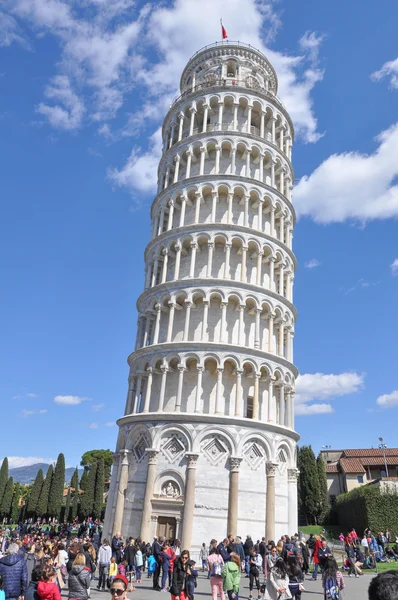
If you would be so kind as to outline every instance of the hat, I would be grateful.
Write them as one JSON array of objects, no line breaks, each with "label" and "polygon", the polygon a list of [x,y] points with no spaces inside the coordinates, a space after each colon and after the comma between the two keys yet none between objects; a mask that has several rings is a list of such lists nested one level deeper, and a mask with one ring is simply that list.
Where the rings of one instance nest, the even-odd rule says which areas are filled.
[{"label": "hat", "polygon": [[125,584],[126,590],[128,587],[128,581],[126,577],[120,574],[118,574],[113,578],[113,582],[118,580],[123,582]]}]

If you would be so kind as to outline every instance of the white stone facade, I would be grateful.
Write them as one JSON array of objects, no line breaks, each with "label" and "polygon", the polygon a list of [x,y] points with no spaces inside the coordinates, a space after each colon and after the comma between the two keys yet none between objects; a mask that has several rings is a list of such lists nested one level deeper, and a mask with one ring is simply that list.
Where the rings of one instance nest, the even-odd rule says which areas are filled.
[{"label": "white stone facade", "polygon": [[170,108],[163,125],[163,152],[158,171],[158,193],[151,208],[152,236],[145,253],[145,289],[137,303],[139,315],[135,350],[129,357],[130,374],[125,416],[118,421],[119,433],[105,521],[105,536],[116,530],[151,541],[155,534],[175,535],[194,552],[212,537],[221,539],[228,533],[273,538],[297,531],[297,505],[296,434],[294,430],[294,383],[298,372],[293,364],[293,342],[296,310],[293,304],[293,286],[296,261],[291,248],[295,214],[290,195],[294,178],[291,162],[293,127],[288,114],[276,97],[278,78],[263,54],[243,44],[225,43],[204,48],[190,60],[181,78],[181,95]]}]

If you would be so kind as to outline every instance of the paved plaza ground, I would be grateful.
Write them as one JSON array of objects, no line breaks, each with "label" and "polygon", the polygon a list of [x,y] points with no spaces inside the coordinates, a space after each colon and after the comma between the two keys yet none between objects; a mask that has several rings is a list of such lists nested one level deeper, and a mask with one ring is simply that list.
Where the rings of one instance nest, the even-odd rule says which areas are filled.
[{"label": "paved plaza ground", "polygon": [[[345,576],[346,587],[341,596],[342,600],[367,600],[367,594],[368,586],[374,574],[365,574],[357,579]],[[145,573],[141,584],[136,585],[136,591],[128,594],[129,600],[153,600],[165,598],[170,599],[170,594],[152,591],[152,581],[147,579]],[[316,583],[309,579],[304,582],[304,586],[306,590],[302,595],[302,600],[313,598],[314,600],[323,598],[323,593],[320,578]],[[195,595],[196,600],[201,600],[205,598],[211,598],[210,586],[206,574],[200,573]],[[91,591],[91,600],[110,600],[110,596],[109,592],[99,592],[95,589],[97,582],[95,579]],[[241,584],[239,596],[240,599],[247,600],[249,596],[249,580],[243,576],[241,580]],[[67,586],[62,592],[62,596],[67,598]],[[256,592],[253,597],[256,599]]]}]

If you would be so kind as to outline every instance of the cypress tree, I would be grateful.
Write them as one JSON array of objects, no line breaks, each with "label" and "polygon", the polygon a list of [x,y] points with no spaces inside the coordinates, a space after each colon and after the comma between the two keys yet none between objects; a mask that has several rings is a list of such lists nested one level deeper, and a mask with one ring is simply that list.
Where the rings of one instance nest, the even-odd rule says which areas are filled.
[{"label": "cypress tree", "polygon": [[49,495],[51,487],[53,475],[53,467],[54,466],[50,465],[47,471],[46,475],[40,494],[38,502],[36,507],[36,511],[37,515],[43,517],[47,516],[48,512],[48,507]]},{"label": "cypress tree", "polygon": [[98,463],[94,462],[91,467],[87,477],[86,488],[82,496],[81,501],[80,512],[82,517],[85,518],[91,516],[93,512],[94,498],[95,484],[97,468],[97,464]]},{"label": "cypress tree", "polygon": [[103,503],[103,499],[105,483],[105,470],[104,461],[102,458],[98,460],[97,465],[94,494],[93,513],[94,518],[100,519],[102,510]]},{"label": "cypress tree", "polygon": [[71,520],[74,520],[77,515],[78,515],[79,501],[79,496],[78,492],[79,490],[79,486],[78,469],[77,466],[71,480],[71,488],[74,488],[74,492],[72,508]]},{"label": "cypress tree", "polygon": [[84,491],[86,488],[87,483],[88,475],[89,470],[86,468],[84,468],[80,481],[79,488]]},{"label": "cypress tree", "polygon": [[70,522],[70,514],[69,516],[71,505],[71,491],[69,486],[68,491],[68,493],[66,499],[64,515],[64,521]]},{"label": "cypress tree", "polygon": [[3,496],[0,507],[0,513],[2,517],[9,517],[11,510],[12,501],[13,495],[14,484],[13,477],[9,477]]},{"label": "cypress tree", "polygon": [[19,519],[20,509],[19,503],[21,495],[21,486],[18,482],[14,486],[14,491],[12,500],[11,515],[11,516],[13,523],[18,523]]},{"label": "cypress tree", "polygon": [[62,505],[65,481],[65,460],[64,455],[60,453],[57,460],[50,489],[47,511],[48,515],[57,519],[59,519]]},{"label": "cypress tree", "polygon": [[305,516],[306,524],[317,524],[317,518],[319,513],[320,493],[316,460],[311,446],[304,446],[300,448],[298,456],[298,463],[300,472],[299,481],[299,492],[301,497],[301,501],[300,505]]},{"label": "cypress tree", "polygon": [[42,468],[41,470],[40,468],[33,483],[30,494],[27,506],[27,512],[29,516],[36,516],[36,510],[44,480]]},{"label": "cypress tree", "polygon": [[21,521],[25,521],[26,520],[28,516],[27,509],[30,496],[31,492],[31,490],[29,490],[26,495],[24,499],[24,503],[25,502],[22,508],[21,515]]},{"label": "cypress tree", "polygon": [[6,487],[8,480],[8,459],[9,458],[5,457],[2,464],[0,471],[0,504],[3,497]]},{"label": "cypress tree", "polygon": [[330,507],[329,506],[328,495],[327,482],[326,471],[326,467],[325,463],[321,454],[318,455],[317,462],[317,469],[319,485],[319,497],[320,503],[318,519],[322,524],[328,515]]}]

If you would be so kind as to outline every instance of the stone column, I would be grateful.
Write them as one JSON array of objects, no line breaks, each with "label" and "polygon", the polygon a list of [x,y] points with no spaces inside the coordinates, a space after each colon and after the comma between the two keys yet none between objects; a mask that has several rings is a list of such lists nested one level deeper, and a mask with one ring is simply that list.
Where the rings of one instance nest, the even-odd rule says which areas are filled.
[{"label": "stone column", "polygon": [[234,175],[236,174],[236,148],[232,148],[231,165],[231,174]]},{"label": "stone column", "polygon": [[222,380],[223,368],[221,367],[222,368],[217,368],[217,380],[216,393],[216,397],[215,414],[223,414],[222,405],[223,398],[222,397],[221,390]]},{"label": "stone column", "polygon": [[211,278],[213,257],[214,243],[214,242],[209,241],[208,244],[208,255],[207,274],[207,278]]},{"label": "stone column", "polygon": [[268,379],[268,422],[274,422],[275,418],[274,404],[273,395],[273,388],[274,378],[270,377]]},{"label": "stone column", "polygon": [[237,368],[236,373],[236,387],[235,402],[235,406],[234,417],[238,417],[242,416],[242,382],[241,377],[242,379],[243,370],[238,370]]},{"label": "stone column", "polygon": [[227,302],[223,301],[221,303],[221,319],[220,338],[218,342],[223,343],[228,341],[227,337],[226,322],[226,318]]},{"label": "stone column", "polygon": [[256,284],[257,286],[261,286],[262,282],[262,267],[263,253],[261,250],[258,252],[257,259],[257,263],[256,280]]},{"label": "stone column", "polygon": [[260,319],[261,309],[256,307],[255,312],[255,334],[254,347],[256,348],[260,348]]},{"label": "stone column", "polygon": [[148,457],[148,464],[146,482],[141,525],[140,536],[142,540],[150,540],[151,536],[151,525],[152,505],[151,501],[153,496],[153,492],[156,473],[157,456],[159,451],[152,449],[145,449]]},{"label": "stone column", "polygon": [[203,300],[203,304],[204,308],[203,313],[202,327],[201,338],[202,342],[207,340],[207,323],[208,319],[209,301],[207,300]]},{"label": "stone column", "polygon": [[169,311],[169,318],[167,334],[167,342],[171,342],[172,340],[173,325],[174,319],[175,308],[176,304],[173,302],[169,302],[168,305],[170,310]]},{"label": "stone column", "polygon": [[247,253],[248,247],[246,246],[242,246],[242,251],[241,272],[241,282],[247,283]]},{"label": "stone column", "polygon": [[200,211],[201,198],[201,194],[198,192],[195,193],[196,198],[195,207],[195,213],[194,222],[195,224],[199,223]]},{"label": "stone column", "polygon": [[295,392],[293,389],[290,394],[290,404],[291,408],[290,409],[291,423],[290,425],[293,430],[295,429]]},{"label": "stone column", "polygon": [[275,144],[276,142],[276,129],[275,127],[276,123],[276,119],[273,115],[271,118],[271,131],[272,143]]},{"label": "stone column", "polygon": [[167,275],[168,257],[168,249],[166,248],[165,247],[162,251],[163,259],[163,263],[162,274],[161,283],[165,283],[167,279]]},{"label": "stone column", "polygon": [[133,412],[137,414],[139,407],[139,400],[141,392],[142,378],[142,374],[138,374],[136,386],[136,390],[134,403],[134,407]]},{"label": "stone column", "polygon": [[215,173],[216,175],[219,174],[220,170],[220,156],[221,148],[218,144],[216,147],[216,151],[215,168]]},{"label": "stone column", "polygon": [[270,216],[270,235],[273,237],[275,237],[275,207],[273,206],[271,207]]},{"label": "stone column", "polygon": [[279,391],[279,417],[278,422],[279,420],[279,425],[284,426],[285,424],[285,405],[284,390],[284,386],[283,382],[280,386]]},{"label": "stone column", "polygon": [[146,390],[145,397],[143,412],[145,413],[149,412],[151,393],[153,374],[153,368],[148,366],[147,371],[148,375],[147,380]]},{"label": "stone column", "polygon": [[203,105],[204,110],[203,125],[202,129],[202,133],[205,133],[207,129],[207,123],[209,106],[206,104]]},{"label": "stone column", "polygon": [[180,265],[181,257],[181,252],[182,248],[180,244],[176,244],[175,249],[176,254],[175,269],[174,276],[174,280],[178,280],[179,276]]},{"label": "stone column", "polygon": [[260,137],[263,138],[264,138],[264,132],[265,116],[265,112],[261,110],[260,130]]},{"label": "stone column", "polygon": [[239,307],[239,342],[238,342],[240,346],[244,346],[245,344],[244,319],[244,310],[246,305],[244,304],[240,304]]},{"label": "stone column", "polygon": [[119,484],[118,486],[116,503],[115,514],[112,531],[113,535],[117,532],[121,532],[122,528],[123,517],[124,509],[125,497],[128,481],[128,474],[129,466],[128,455],[131,451],[124,449],[120,451],[120,458],[121,464],[120,471]]},{"label": "stone column", "polygon": [[206,148],[202,147],[200,149],[201,156],[200,157],[200,176],[203,176],[204,172],[205,158]]},{"label": "stone column", "polygon": [[269,260],[269,266],[270,264],[269,273],[270,283],[269,288],[271,291],[275,291],[274,273],[275,271],[275,259],[274,257],[270,257]]},{"label": "stone column", "polygon": [[175,165],[174,175],[173,182],[174,183],[178,182],[179,175],[179,171],[180,163],[181,159],[179,155],[176,155],[174,159]]},{"label": "stone column", "polygon": [[194,278],[195,270],[196,256],[197,248],[198,244],[195,242],[191,242],[190,244],[191,250],[191,254],[190,271],[189,276],[190,278]]},{"label": "stone column", "polygon": [[179,128],[178,137],[178,141],[181,141],[183,132],[183,124],[185,117],[186,116],[182,113],[180,113],[179,116]]},{"label": "stone column", "polygon": [[178,370],[179,374],[178,377],[177,394],[176,399],[175,412],[180,412],[181,410],[182,393],[183,387],[183,380],[185,369],[184,365],[180,364],[178,366]]},{"label": "stone column", "polygon": [[234,457],[230,456],[230,474],[229,485],[228,508],[227,531],[227,535],[237,536],[238,514],[238,503],[239,481],[239,468],[243,458]]},{"label": "stone column", "polygon": [[195,413],[199,413],[201,412],[201,408],[202,386],[202,379],[204,368],[203,366],[198,365],[197,368],[198,373],[197,380],[196,394],[195,405]]},{"label": "stone column", "polygon": [[247,130],[246,128],[247,133],[251,133],[251,122],[252,110],[252,106],[248,106],[247,123]]},{"label": "stone column", "polygon": [[153,339],[153,343],[155,346],[158,342],[159,334],[160,322],[162,307],[160,304],[156,304],[155,307],[156,315],[154,333]]},{"label": "stone column", "polygon": [[266,540],[275,540],[275,480],[276,470],[278,465],[276,463],[269,462],[266,466],[267,483],[266,494],[266,504],[265,527],[265,534]]},{"label": "stone column", "polygon": [[180,214],[179,227],[183,227],[184,226],[185,216],[185,212],[187,199],[184,195],[181,200],[181,210]]},{"label": "stone column", "polygon": [[167,364],[163,364],[160,368],[162,373],[161,378],[161,384],[159,397],[158,412],[163,412],[165,394],[167,375],[167,373],[169,369]]},{"label": "stone column", "polygon": [[232,224],[233,218],[233,197],[234,195],[231,191],[228,195],[228,215],[227,220],[228,224]]},{"label": "stone column", "polygon": [[259,416],[259,385],[260,373],[254,373],[254,385],[253,406],[253,413],[252,418],[256,420],[258,420]]},{"label": "stone column", "polygon": [[279,323],[278,336],[278,355],[282,357],[284,356],[284,323],[281,319]]},{"label": "stone column", "polygon": [[185,179],[189,179],[190,178],[190,174],[192,161],[192,151],[188,150],[187,153],[187,163],[186,170]]},{"label": "stone column", "polygon": [[170,138],[169,141],[169,147],[170,149],[173,144],[173,140],[175,131],[175,122],[172,123]]},{"label": "stone column", "polygon": [[238,127],[238,109],[239,105],[238,103],[234,103],[234,108],[233,123],[233,127],[234,131],[237,131]]},{"label": "stone column", "polygon": [[[258,209],[258,225],[257,227],[258,231],[262,231],[262,223],[263,205],[263,200],[259,200]],[[264,157],[262,157],[261,160],[261,164],[263,164],[262,162]],[[262,182],[262,178],[261,176],[261,180]]]},{"label": "stone column", "polygon": [[167,229],[168,231],[172,229],[173,222],[174,206],[174,202],[175,201],[171,200],[169,202],[169,211]]},{"label": "stone column", "polygon": [[220,100],[219,103],[219,112],[218,121],[218,125],[217,129],[221,131],[222,130],[223,120],[223,100]]},{"label": "stone column", "polygon": [[196,475],[196,468],[199,454],[187,453],[186,456],[187,460],[185,494],[184,511],[182,523],[182,548],[190,550],[191,548],[192,532],[193,519],[194,515],[195,499]]},{"label": "stone column", "polygon": [[232,244],[228,241],[225,246],[225,253],[224,274],[224,279],[230,279],[230,256]]},{"label": "stone column", "polygon": [[214,191],[216,192],[212,192],[212,204],[211,219],[211,223],[216,223],[216,214],[217,206],[218,192]]},{"label": "stone column", "polygon": [[190,127],[189,132],[189,136],[191,136],[193,135],[194,125],[195,116],[196,112],[197,112],[195,107],[191,107],[190,110],[191,114]]},{"label": "stone column", "polygon": [[297,485],[297,481],[299,473],[298,469],[288,469],[288,531],[293,533],[298,530],[298,508]]},{"label": "stone column", "polygon": [[274,350],[273,338],[274,332],[273,334],[274,324],[274,316],[276,316],[273,313],[269,314],[269,319],[268,340],[268,352],[273,354]]}]

